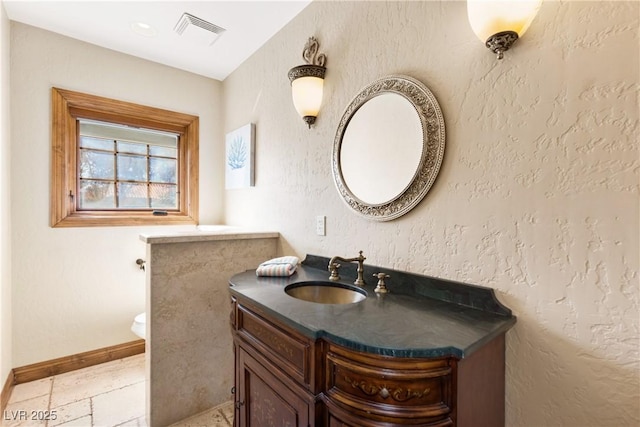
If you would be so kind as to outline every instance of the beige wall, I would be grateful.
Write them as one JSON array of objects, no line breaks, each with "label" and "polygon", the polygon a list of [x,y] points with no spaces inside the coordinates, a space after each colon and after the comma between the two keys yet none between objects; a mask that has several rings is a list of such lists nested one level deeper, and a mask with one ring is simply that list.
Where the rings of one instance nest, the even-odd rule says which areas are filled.
[{"label": "beige wall", "polygon": [[[229,224],[260,225],[280,231],[284,241],[279,251],[284,254],[354,255],[362,248],[369,263],[492,287],[518,317],[518,324],[507,336],[507,426],[633,426],[640,421],[638,355],[638,240],[639,4],[635,2],[545,2],[531,29],[499,63],[468,27],[465,2],[314,2],[224,82],[224,132],[250,122],[256,123],[256,188],[226,191],[226,219]],[[376,78],[395,73],[411,75],[428,85],[438,98],[446,120],[447,146],[441,173],[426,199],[406,216],[388,223],[369,222],[354,215],[339,198],[331,177],[330,160],[335,129],[345,107],[360,89]],[[302,47],[310,35],[315,35],[328,58],[324,105],[315,127],[308,131],[292,106],[286,71],[300,62]],[[327,237],[315,236],[315,215],[327,215]]]},{"label": "beige wall", "polygon": [[54,229],[49,227],[50,88],[55,86],[200,116],[200,218],[202,223],[220,223],[222,216],[222,173],[209,166],[222,155],[222,136],[220,102],[220,82],[102,48],[12,21],[11,26],[11,165],[13,266],[13,366],[15,367],[138,339],[129,329],[134,316],[145,310],[145,277],[135,264],[136,258],[145,258],[145,244],[138,239],[141,232],[150,233],[151,228],[129,227]]},{"label": "beige wall", "polygon": [[10,24],[5,11],[4,5],[0,3],[0,389],[3,385],[12,367],[12,349],[11,288],[11,256],[10,177],[10,118],[9,105],[10,97],[9,62]]}]

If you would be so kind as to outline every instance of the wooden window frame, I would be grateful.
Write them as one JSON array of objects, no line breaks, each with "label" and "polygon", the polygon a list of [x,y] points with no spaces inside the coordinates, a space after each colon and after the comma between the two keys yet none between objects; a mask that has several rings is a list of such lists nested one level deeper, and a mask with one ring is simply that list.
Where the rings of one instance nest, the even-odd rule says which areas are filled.
[{"label": "wooden window frame", "polygon": [[[52,92],[52,127],[50,223],[52,227],[128,226],[141,225],[173,225],[198,223],[199,165],[199,117],[195,116],[57,88],[53,87]],[[152,211],[128,210],[77,210],[76,198],[78,175],[77,164],[78,142],[78,119],[89,119],[175,133],[179,135],[179,209],[175,211],[167,211],[165,215],[154,215]]]}]

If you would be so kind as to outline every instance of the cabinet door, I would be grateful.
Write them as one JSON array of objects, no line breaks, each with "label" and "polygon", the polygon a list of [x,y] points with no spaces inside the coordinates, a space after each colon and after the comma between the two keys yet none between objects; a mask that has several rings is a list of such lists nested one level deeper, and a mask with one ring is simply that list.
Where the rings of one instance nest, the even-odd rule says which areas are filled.
[{"label": "cabinet door", "polygon": [[239,419],[238,427],[309,427],[309,405],[301,396],[305,393],[302,389],[294,392],[282,382],[267,368],[246,352],[243,348],[239,346],[239,366],[239,395],[236,404],[236,415]]}]

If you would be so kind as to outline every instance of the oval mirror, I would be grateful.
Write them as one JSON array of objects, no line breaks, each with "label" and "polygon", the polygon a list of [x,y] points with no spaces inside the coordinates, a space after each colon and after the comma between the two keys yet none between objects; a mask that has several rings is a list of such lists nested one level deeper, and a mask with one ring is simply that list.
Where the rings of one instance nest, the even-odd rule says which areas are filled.
[{"label": "oval mirror", "polygon": [[430,189],[438,173],[444,153],[445,137],[444,120],[436,99],[426,86],[414,79],[404,76],[391,76],[377,80],[366,87],[354,98],[346,109],[339,124],[333,146],[332,171],[337,189],[348,206],[361,215],[374,220],[385,221],[394,219],[406,213],[418,204]]}]

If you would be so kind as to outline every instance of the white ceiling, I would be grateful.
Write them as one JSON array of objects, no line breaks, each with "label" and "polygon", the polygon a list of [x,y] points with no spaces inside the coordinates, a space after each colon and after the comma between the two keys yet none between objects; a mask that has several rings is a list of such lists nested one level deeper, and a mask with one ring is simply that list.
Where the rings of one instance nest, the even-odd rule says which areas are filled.
[{"label": "white ceiling", "polygon": [[[310,0],[264,1],[220,1],[216,0],[186,1],[154,0],[138,1],[89,0],[77,1],[43,0],[1,0],[10,19],[114,50],[219,80],[224,79],[312,1]],[[227,30],[212,45],[202,40],[193,41],[206,33],[199,28],[190,26],[181,37],[173,29],[184,11]],[[147,23],[155,29],[156,35],[151,37],[140,35],[132,30],[131,25],[137,22]]]}]

